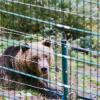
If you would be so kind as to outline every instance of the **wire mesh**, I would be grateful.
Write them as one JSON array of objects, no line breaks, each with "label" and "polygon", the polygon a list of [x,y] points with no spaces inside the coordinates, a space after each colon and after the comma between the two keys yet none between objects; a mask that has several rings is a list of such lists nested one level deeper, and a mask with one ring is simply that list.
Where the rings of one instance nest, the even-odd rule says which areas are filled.
[{"label": "wire mesh", "polygon": [[[0,0],[0,58],[0,100],[10,99],[11,100],[28,100],[26,99],[32,100],[57,99],[68,100],[81,100],[79,99],[88,100],[100,100],[100,23],[100,0]],[[42,68],[47,71],[43,75]],[[50,43],[43,44],[47,39]],[[66,42],[61,42],[66,39]],[[55,63],[51,63],[52,60]]]}]

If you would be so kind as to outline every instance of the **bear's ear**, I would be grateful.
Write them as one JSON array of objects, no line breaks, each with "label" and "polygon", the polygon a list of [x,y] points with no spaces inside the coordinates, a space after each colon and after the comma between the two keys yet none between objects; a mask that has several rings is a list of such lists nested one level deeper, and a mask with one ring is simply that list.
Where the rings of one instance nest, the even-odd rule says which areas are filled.
[{"label": "bear's ear", "polygon": [[21,48],[23,52],[23,53],[29,49],[30,49],[29,45],[27,44],[23,45],[22,44]]},{"label": "bear's ear", "polygon": [[42,43],[44,46],[51,47],[51,41],[49,40],[44,40]]}]

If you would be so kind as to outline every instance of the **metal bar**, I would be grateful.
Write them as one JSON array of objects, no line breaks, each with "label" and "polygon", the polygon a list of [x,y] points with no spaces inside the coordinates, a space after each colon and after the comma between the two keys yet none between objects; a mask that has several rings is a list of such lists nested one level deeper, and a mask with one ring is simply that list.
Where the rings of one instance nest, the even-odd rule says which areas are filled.
[{"label": "metal bar", "polygon": [[96,35],[96,36],[100,37],[100,34],[96,32],[93,32],[86,30],[74,28],[69,26],[60,24],[56,24],[52,22],[48,21],[43,21],[42,19],[38,19],[30,16],[26,16],[21,14],[16,13],[7,11],[0,9],[0,12],[7,14],[8,14],[19,17],[27,19],[34,21],[38,21],[38,22],[46,24],[55,26],[55,27],[67,30],[73,30],[71,31],[81,32],[92,35]]},{"label": "metal bar", "polygon": [[[5,2],[14,3],[24,5],[31,7],[39,8],[52,11],[55,11],[55,8],[53,7],[45,7],[47,6],[43,7],[45,6],[35,5],[28,3],[16,1],[7,0],[3,2]],[[88,15],[87,17],[85,14],[85,16],[82,14],[77,14],[74,12],[70,12],[69,10],[65,11],[66,10],[61,10],[58,8],[56,8],[56,12],[60,12],[69,14],[69,13],[73,15],[81,17],[85,17],[89,19],[92,18]],[[88,1],[87,3],[100,4],[95,2],[90,2]],[[97,20],[97,17],[93,17],[95,16],[91,17],[94,19],[92,20]],[[0,0],[0,2],[1,2],[1,1]],[[86,1],[85,0],[85,2],[86,2]],[[68,9],[69,9],[69,8],[68,7]]]},{"label": "metal bar", "polygon": [[[59,56],[57,57],[62,57],[69,60],[77,61],[88,64],[96,66],[99,68],[100,68],[100,64],[98,62],[98,64],[94,62],[91,62],[87,60],[88,61],[84,60],[80,59],[81,58],[78,59],[74,57],[71,57],[67,55],[57,54],[55,53],[53,54]],[[31,48],[33,47],[25,45],[24,45],[23,41],[22,43],[21,41],[20,44],[21,46],[25,46]],[[4,39],[1,38],[0,40],[6,42],[8,41],[5,39]],[[14,43],[15,45],[19,45],[19,44],[18,40],[17,43]],[[14,42],[9,41],[10,44],[11,42],[13,46],[13,43]],[[43,52],[43,50],[39,50],[42,52]],[[64,44],[62,43],[61,43],[62,45]],[[66,46],[68,46],[67,44]],[[34,49],[35,49],[35,48],[34,47]]]},{"label": "metal bar", "polygon": [[[2,27],[0,27],[0,31],[3,32],[10,31],[6,33],[13,32],[12,34],[15,34],[24,36],[25,35],[33,37],[35,35],[30,35],[33,33],[29,34],[21,31],[18,31],[13,29]],[[67,47],[68,45],[71,49],[85,52],[89,52],[93,54],[100,54],[100,52],[98,51],[88,49],[75,46],[68,44],[66,44]],[[52,41],[51,39],[51,43],[54,43],[55,45],[55,43],[59,46],[61,46],[61,43],[60,42]],[[98,38],[99,38],[99,37],[98,36]]]},{"label": "metal bar", "polygon": [[11,72],[18,73],[18,74],[26,76],[34,79],[38,79],[49,83],[56,84],[59,86],[69,88],[71,87],[64,84],[58,82],[57,84],[55,81],[44,79],[45,78],[35,76],[27,73],[16,70],[12,69],[2,66],[0,66],[0,69],[6,70]]},{"label": "metal bar", "polygon": [[[66,58],[62,57],[62,74],[63,84],[68,85],[68,72],[67,74],[68,69],[67,66],[68,68],[68,63]],[[62,55],[66,56],[67,55],[67,51],[66,40],[63,35],[63,38],[61,42],[62,42]],[[68,100],[68,88],[64,87],[64,100]]]}]

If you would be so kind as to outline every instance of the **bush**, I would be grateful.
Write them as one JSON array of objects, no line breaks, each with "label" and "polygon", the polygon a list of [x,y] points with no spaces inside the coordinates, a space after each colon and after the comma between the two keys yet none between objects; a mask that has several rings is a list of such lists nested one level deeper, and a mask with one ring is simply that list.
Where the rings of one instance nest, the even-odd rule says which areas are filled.
[{"label": "bush", "polygon": [[79,43],[80,47],[85,48],[92,50],[96,50],[100,51],[100,39],[98,38],[93,37],[89,36],[85,36],[87,37],[82,37],[80,38],[80,42]]}]

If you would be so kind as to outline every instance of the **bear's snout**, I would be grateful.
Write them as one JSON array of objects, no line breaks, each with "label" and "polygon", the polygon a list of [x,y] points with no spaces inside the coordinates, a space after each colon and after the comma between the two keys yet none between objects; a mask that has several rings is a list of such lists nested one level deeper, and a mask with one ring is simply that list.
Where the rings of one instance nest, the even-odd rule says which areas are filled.
[{"label": "bear's snout", "polygon": [[43,79],[44,78],[48,78],[49,69],[45,66],[46,67],[42,67],[41,69]]},{"label": "bear's snout", "polygon": [[47,72],[49,70],[45,67],[44,67],[42,68],[41,69],[42,72]]}]

